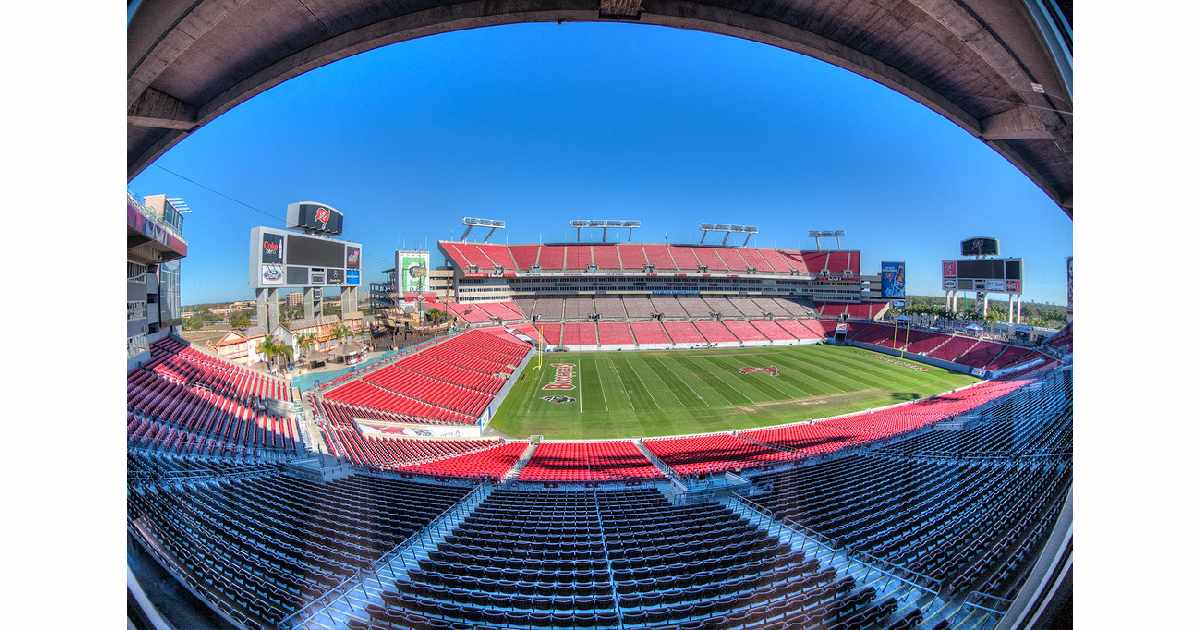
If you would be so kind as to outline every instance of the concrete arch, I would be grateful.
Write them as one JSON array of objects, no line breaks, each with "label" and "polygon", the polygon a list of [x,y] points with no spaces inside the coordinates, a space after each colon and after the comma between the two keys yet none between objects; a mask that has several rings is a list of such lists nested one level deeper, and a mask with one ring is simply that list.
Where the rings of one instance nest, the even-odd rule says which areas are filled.
[{"label": "concrete arch", "polygon": [[127,175],[130,179],[186,136],[242,102],[289,79],[329,63],[386,45],[450,31],[524,22],[621,21],[712,32],[768,44],[821,59],[892,88],[929,107],[993,148],[1028,176],[1071,216],[1072,200],[1072,99],[1066,83],[1025,1],[1012,0],[473,0],[144,0],[128,26]]}]

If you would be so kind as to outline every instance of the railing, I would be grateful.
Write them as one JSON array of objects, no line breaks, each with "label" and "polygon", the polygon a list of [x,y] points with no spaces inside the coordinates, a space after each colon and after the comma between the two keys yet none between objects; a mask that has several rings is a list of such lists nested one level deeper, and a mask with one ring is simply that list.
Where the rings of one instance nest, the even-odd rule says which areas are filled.
[{"label": "railing", "polygon": [[409,567],[409,557],[414,565],[418,559],[413,545],[423,540],[433,545],[437,544],[432,532],[448,533],[446,522],[451,516],[468,515],[470,510],[466,506],[470,504],[491,486],[490,482],[485,480],[457,502],[442,512],[425,526],[394,547],[369,566],[357,570],[337,585],[280,622],[279,627],[301,628],[323,613],[336,625],[337,621],[328,609],[333,603],[357,587],[369,598],[365,585],[371,580],[382,592],[386,587],[379,578],[380,573],[385,567],[392,579],[399,579],[391,567],[391,562],[398,558]]},{"label": "railing", "polygon": [[174,226],[157,216],[141,202],[131,193],[127,191],[127,202],[131,204],[148,220],[161,227],[170,234],[181,240],[186,240],[181,231]]}]

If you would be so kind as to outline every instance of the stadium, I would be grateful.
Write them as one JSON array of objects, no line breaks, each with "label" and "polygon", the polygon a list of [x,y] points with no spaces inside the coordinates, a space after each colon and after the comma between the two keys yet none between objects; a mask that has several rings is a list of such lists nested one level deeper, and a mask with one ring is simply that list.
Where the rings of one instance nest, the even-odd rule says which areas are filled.
[{"label": "stadium", "polygon": [[[990,293],[1007,296],[1011,323],[951,322],[904,312],[904,262],[868,271],[841,230],[814,229],[812,249],[759,246],[752,224],[701,224],[696,242],[634,241],[640,221],[554,218],[576,230],[575,242],[498,243],[505,220],[465,217],[462,238],[436,241],[436,250],[396,249],[385,279],[371,285],[372,322],[426,322],[426,311],[444,311],[449,319],[421,338],[322,380],[303,381],[226,358],[181,336],[180,268],[189,251],[183,225],[186,203],[160,194],[140,199],[128,194],[127,515],[131,626],[273,628],[1008,628],[1049,625],[1070,605],[1073,459],[1073,329],[1049,330],[1020,325],[1024,263],[962,244],[963,259],[942,263],[946,305],[957,312],[959,292],[974,295],[984,314]],[[279,289],[301,290],[305,321],[322,331],[321,290],[338,288],[344,323],[356,313],[367,269],[361,244],[339,238],[354,234],[354,217],[319,201],[290,204],[286,229],[255,227],[250,233],[249,274],[258,325],[269,340],[292,334],[280,314]],[[136,164],[173,143],[160,136]],[[1021,152],[1022,167],[1037,168],[1039,158]]]}]

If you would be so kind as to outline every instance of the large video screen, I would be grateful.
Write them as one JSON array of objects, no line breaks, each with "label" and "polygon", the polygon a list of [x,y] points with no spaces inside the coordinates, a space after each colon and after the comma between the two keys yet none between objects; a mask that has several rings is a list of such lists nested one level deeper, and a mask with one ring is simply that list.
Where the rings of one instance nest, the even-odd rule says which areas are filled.
[{"label": "large video screen", "polygon": [[997,239],[989,237],[975,237],[961,241],[961,256],[999,256],[999,244]]},{"label": "large video screen", "polygon": [[306,265],[322,267],[343,267],[345,260],[345,245],[340,242],[295,235],[287,235],[286,257],[288,265]]}]

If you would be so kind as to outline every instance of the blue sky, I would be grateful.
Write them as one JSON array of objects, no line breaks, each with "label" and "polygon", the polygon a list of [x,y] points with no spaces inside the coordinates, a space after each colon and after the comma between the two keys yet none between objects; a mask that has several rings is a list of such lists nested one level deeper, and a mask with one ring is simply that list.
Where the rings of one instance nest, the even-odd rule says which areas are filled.
[{"label": "blue sky", "polygon": [[510,227],[500,241],[564,240],[572,218],[629,218],[643,221],[635,241],[695,242],[700,222],[741,222],[760,226],[753,244],[809,248],[808,229],[846,229],[845,246],[862,250],[864,273],[878,273],[880,260],[906,260],[910,295],[940,294],[940,259],[954,257],[959,239],[976,235],[997,236],[1004,254],[1026,258],[1026,300],[1065,303],[1065,257],[1072,253],[1072,223],[1038,188],[1006,160],[936,113],[872,81],[796,53],[716,35],[635,24],[520,24],[440,35],[375,50],[308,73],[248,101],[197,132],[160,158],[158,164],[279,218],[268,217],[151,166],[129,184],[133,193],[183,196],[193,209],[184,226],[191,253],[183,265],[184,304],[250,298],[246,269],[249,228],[256,225],[281,225],[287,202],[318,199],[345,212],[345,238],[363,242],[367,279],[376,279],[392,262],[393,249],[428,244],[438,264],[435,240],[458,237],[462,215],[504,219]]}]

